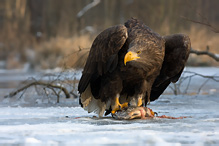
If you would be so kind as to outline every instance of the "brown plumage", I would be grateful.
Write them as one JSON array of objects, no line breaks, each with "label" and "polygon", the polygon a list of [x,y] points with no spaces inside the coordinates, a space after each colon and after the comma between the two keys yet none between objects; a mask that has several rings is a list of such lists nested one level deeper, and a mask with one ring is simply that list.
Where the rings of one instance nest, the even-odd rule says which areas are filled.
[{"label": "brown plumage", "polygon": [[[187,60],[190,47],[190,42],[188,37],[180,34],[162,37],[158,34],[154,32],[140,21],[136,19],[130,19],[123,25],[114,26],[107,29],[100,33],[93,42],[91,49],[78,86],[78,90],[80,94],[80,103],[83,108],[89,112],[96,112],[101,117],[106,110],[106,114],[110,113],[112,109],[114,112],[121,103],[127,102],[133,106],[147,105],[147,103],[156,99],[160,96],[166,88],[171,82],[176,82],[180,76]],[[120,103],[117,102],[118,99]]]},{"label": "brown plumage", "polygon": [[165,56],[161,71],[160,70],[160,75],[158,76],[153,84],[151,92],[150,101],[154,101],[154,100],[158,99],[158,98],[168,86],[171,82],[174,83],[176,83],[180,77],[182,72],[184,68],[190,52],[191,46],[190,38],[186,35],[182,34],[174,34],[172,35],[164,36],[165,44]]}]

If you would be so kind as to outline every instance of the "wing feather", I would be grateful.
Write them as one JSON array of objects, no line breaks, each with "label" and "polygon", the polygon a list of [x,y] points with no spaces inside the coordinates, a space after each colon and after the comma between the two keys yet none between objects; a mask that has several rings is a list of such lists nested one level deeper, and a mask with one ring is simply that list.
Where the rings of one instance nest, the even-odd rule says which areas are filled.
[{"label": "wing feather", "polygon": [[190,50],[191,48],[191,44],[190,40],[188,36],[183,34],[176,34],[172,35],[164,36],[165,42],[165,56],[163,64],[161,69],[160,74],[156,79],[152,87],[150,100],[152,101],[157,99],[163,92],[172,81],[173,83],[177,82],[182,73],[189,55]]},{"label": "wing feather", "polygon": [[114,70],[118,63],[118,53],[124,44],[128,36],[127,32],[127,28],[123,25],[118,25],[109,28],[105,30],[98,35],[94,41],[90,50],[88,58],[83,71],[82,76],[79,82],[78,89],[79,93],[80,93],[84,92],[91,80],[94,80],[110,71]]}]

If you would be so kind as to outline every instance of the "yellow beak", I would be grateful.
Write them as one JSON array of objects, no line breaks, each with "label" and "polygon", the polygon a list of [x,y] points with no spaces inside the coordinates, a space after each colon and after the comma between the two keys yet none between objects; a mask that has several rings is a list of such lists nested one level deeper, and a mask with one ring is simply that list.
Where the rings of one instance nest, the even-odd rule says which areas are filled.
[{"label": "yellow beak", "polygon": [[138,57],[138,54],[134,52],[128,51],[130,52],[127,52],[124,58],[124,64],[126,65],[127,62],[138,59],[139,58],[141,57]]}]

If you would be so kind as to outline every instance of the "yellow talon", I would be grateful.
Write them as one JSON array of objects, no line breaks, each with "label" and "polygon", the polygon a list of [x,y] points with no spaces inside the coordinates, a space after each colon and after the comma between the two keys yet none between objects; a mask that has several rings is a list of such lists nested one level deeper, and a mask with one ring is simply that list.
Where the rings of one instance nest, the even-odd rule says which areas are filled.
[{"label": "yellow talon", "polygon": [[119,106],[115,108],[110,112],[113,114],[115,114],[116,111],[120,110]]},{"label": "yellow talon", "polygon": [[148,108],[150,111],[152,113],[150,114],[154,116],[156,114],[151,110],[153,109]]},{"label": "yellow talon", "polygon": [[142,97],[140,97],[138,98],[138,102],[137,106],[142,106],[143,102],[142,101]]},{"label": "yellow talon", "polygon": [[111,111],[112,114],[116,114],[115,113],[114,109],[113,111]]},{"label": "yellow talon", "polygon": [[128,102],[124,102],[126,103],[120,104],[121,109],[128,107]]},{"label": "yellow talon", "polygon": [[115,114],[115,112],[126,107],[128,107],[128,102],[121,104],[120,105],[119,98],[118,96],[115,101],[115,105],[114,105],[112,110],[111,113],[114,114]]}]

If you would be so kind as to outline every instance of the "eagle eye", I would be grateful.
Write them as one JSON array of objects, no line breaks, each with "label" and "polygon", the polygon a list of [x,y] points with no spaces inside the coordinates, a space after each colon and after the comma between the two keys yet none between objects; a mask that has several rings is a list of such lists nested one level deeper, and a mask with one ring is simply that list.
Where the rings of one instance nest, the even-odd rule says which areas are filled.
[{"label": "eagle eye", "polygon": [[141,53],[141,52],[140,50],[135,53],[139,54]]}]

